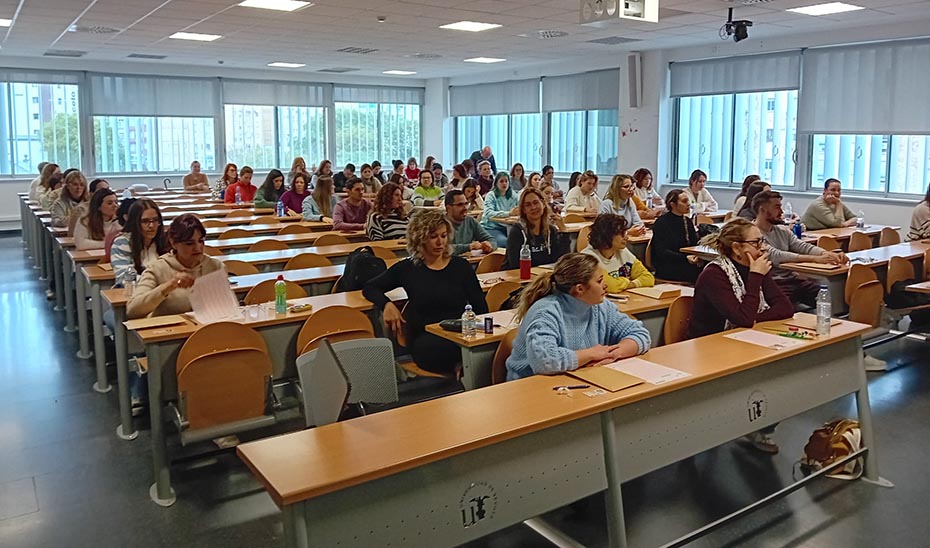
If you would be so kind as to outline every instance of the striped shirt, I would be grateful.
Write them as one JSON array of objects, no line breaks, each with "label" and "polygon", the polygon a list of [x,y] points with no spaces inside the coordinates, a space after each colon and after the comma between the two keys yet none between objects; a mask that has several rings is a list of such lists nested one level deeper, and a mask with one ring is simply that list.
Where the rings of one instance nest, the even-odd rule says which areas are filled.
[{"label": "striped shirt", "polygon": [[[120,234],[114,239],[110,253],[110,260],[114,273],[116,285],[122,286],[130,275],[130,272],[135,272],[132,255],[130,235],[124,232]],[[141,257],[142,267],[146,268],[156,261],[159,257],[156,246],[153,241],[144,251]]]},{"label": "striped shirt", "polygon": [[394,215],[388,216],[384,216],[379,213],[373,213],[368,219],[365,229],[368,238],[372,241],[391,240],[405,238],[407,229],[408,219]]}]

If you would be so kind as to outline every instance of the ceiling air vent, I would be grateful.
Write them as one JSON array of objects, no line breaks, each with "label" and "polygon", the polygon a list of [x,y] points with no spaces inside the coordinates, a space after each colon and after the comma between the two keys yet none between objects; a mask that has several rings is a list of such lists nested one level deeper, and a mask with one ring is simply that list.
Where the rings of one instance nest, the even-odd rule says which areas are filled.
[{"label": "ceiling air vent", "polygon": [[616,36],[612,36],[588,41],[586,42],[588,43],[606,45],[618,45],[641,41],[639,39],[635,39]]},{"label": "ceiling air vent", "polygon": [[418,59],[425,60],[436,60],[442,58],[442,55],[434,53],[422,53],[418,52],[413,54],[407,55],[405,57]]},{"label": "ceiling air vent", "polygon": [[366,55],[380,50],[372,48],[347,47],[340,49],[336,50],[337,52],[355,54]]},{"label": "ceiling air vent", "polygon": [[770,3],[776,0],[722,0],[727,4],[747,6]]},{"label": "ceiling air vent", "polygon": [[103,26],[83,26],[73,25],[67,29],[71,32],[85,33],[102,35],[115,34],[121,32],[121,29]]},{"label": "ceiling air vent", "polygon": [[146,54],[136,53],[132,53],[127,56],[127,58],[137,59],[141,59],[160,60],[164,59],[168,56],[164,55]]},{"label": "ceiling air vent", "polygon": [[87,52],[83,51],[71,50],[48,50],[42,55],[53,57],[61,57],[76,58],[84,56]]},{"label": "ceiling air vent", "polygon": [[535,37],[539,39],[552,39],[561,38],[569,35],[569,33],[565,31],[555,30],[540,30],[536,32]]},{"label": "ceiling air vent", "polygon": [[332,67],[334,68],[321,69],[316,72],[331,73],[344,73],[356,71],[361,70],[357,68],[343,67]]}]

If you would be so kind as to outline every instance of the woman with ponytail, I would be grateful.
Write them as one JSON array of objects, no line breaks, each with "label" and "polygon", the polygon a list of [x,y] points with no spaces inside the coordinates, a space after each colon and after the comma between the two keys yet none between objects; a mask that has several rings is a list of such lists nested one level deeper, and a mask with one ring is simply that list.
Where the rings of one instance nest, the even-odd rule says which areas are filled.
[{"label": "woman with ponytail", "polygon": [[614,303],[604,301],[606,290],[599,261],[590,255],[573,253],[562,256],[556,263],[552,272],[537,277],[522,293],[516,315],[516,320],[522,320],[511,354],[506,363],[508,381],[537,374],[553,374],[574,370],[580,367],[608,363],[647,352],[651,343],[650,334],[643,325],[620,312]]}]

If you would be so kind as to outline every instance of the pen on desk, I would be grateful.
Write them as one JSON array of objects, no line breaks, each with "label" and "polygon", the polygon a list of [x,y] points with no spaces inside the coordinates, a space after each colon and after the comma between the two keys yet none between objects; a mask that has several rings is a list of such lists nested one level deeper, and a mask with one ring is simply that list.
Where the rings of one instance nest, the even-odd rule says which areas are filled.
[{"label": "pen on desk", "polygon": [[580,385],[570,385],[556,386],[552,388],[553,390],[566,389],[570,390],[579,389],[585,389],[590,388],[590,385],[584,384]]}]

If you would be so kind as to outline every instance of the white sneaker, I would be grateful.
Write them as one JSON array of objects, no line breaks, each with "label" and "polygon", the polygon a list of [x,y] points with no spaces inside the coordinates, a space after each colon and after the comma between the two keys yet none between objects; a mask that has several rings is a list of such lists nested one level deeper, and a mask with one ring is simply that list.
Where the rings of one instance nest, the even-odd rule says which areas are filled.
[{"label": "white sneaker", "polygon": [[866,371],[873,372],[878,372],[887,371],[887,362],[874,357],[870,355],[864,355],[864,366]]}]

